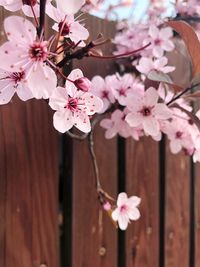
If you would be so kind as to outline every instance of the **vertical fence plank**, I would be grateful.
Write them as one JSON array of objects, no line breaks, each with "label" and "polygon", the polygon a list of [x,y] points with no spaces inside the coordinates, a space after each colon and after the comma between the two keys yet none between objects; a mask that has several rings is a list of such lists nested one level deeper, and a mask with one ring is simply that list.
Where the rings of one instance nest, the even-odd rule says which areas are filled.
[{"label": "vertical fence plank", "polygon": [[182,267],[189,267],[189,263],[190,229],[190,159],[182,153],[174,155],[169,151],[169,147],[167,144],[166,161],[166,181],[165,218],[165,267],[175,267],[180,266],[180,262]]},{"label": "vertical fence plank", "polygon": [[146,137],[140,141],[136,142],[130,139],[126,140],[126,190],[129,196],[134,195],[141,197],[142,201],[140,206],[141,216],[140,220],[133,222],[129,227],[126,234],[126,267],[159,267],[159,160],[158,143]]},{"label": "vertical fence plank", "polygon": [[200,163],[196,163],[195,166],[195,267],[196,267],[200,266]]},{"label": "vertical fence plank", "polygon": [[[103,267],[117,266],[117,233],[108,216],[103,212],[103,223],[101,223],[101,208],[97,199],[97,195],[95,187],[95,178],[88,148],[88,142],[87,140],[83,142],[75,141],[73,144],[73,243],[73,261],[72,263],[73,267],[82,267],[105,266]],[[117,192],[117,148],[116,139],[110,140],[112,141],[105,140],[104,131],[98,127],[95,131],[94,139],[95,143],[95,149],[100,170],[100,175],[103,186],[111,195],[115,196]],[[89,58],[81,62],[81,68],[86,76],[90,78],[95,75],[107,75],[113,68],[112,66],[113,62],[93,60]],[[97,37],[99,33],[105,33],[106,37],[112,37],[114,33],[114,24],[95,18],[91,17],[85,21],[87,23],[93,38]],[[79,67],[79,62],[74,62],[74,67]],[[112,49],[103,50],[108,54]]]},{"label": "vertical fence plank", "polygon": [[31,266],[36,267],[43,263],[50,267],[58,266],[57,217],[58,212],[57,207],[57,179],[58,175],[57,171],[58,167],[57,156],[57,136],[52,127],[52,112],[49,113],[47,104],[37,101],[22,102],[15,98],[9,105],[1,106],[0,113],[1,122],[0,125],[0,160],[2,168],[0,170],[0,183],[6,185],[0,189],[2,191],[0,208],[4,207],[1,216],[0,244],[4,253],[4,267],[24,267]]}]

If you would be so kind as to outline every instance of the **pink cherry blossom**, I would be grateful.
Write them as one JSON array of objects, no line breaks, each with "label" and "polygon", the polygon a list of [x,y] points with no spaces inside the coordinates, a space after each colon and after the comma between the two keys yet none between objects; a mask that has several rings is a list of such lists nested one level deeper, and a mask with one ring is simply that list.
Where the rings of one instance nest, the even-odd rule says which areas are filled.
[{"label": "pink cherry blossom", "polygon": [[[0,0],[0,6],[2,6],[6,9],[12,12],[19,11],[17,10],[22,10],[26,16],[28,16],[33,17],[33,13],[32,9],[33,8],[34,12],[37,18],[39,15],[39,1],[35,0]],[[30,7],[32,6],[32,8]]]},{"label": "pink cherry blossom", "polygon": [[141,199],[135,196],[130,197],[128,198],[126,193],[123,192],[118,195],[117,204],[117,208],[112,212],[112,216],[113,220],[118,222],[119,228],[122,230],[126,230],[131,219],[132,220],[138,220],[140,217],[140,213],[138,209],[138,207],[141,201]]},{"label": "pink cherry blossom", "polygon": [[56,0],[57,6],[59,9],[60,10],[61,10],[67,14],[73,14],[77,13],[80,9],[85,3],[85,0],[72,0],[74,1],[68,0],[64,0],[66,1],[60,0]]},{"label": "pink cherry blossom", "polygon": [[171,118],[172,114],[171,110],[163,103],[158,103],[159,96],[158,93],[155,88],[151,87],[145,92],[145,93],[143,97],[139,96],[140,95],[135,95],[129,98],[127,102],[128,110],[129,108],[130,112],[126,117],[126,120],[131,127],[137,127],[141,125],[142,125],[143,128],[145,133],[152,136],[158,136],[161,129],[160,128],[160,121],[165,120],[169,120],[167,119]]},{"label": "pink cherry blossom", "polygon": [[114,97],[111,89],[108,83],[109,76],[108,76],[104,79],[100,76],[94,76],[91,82],[92,82],[91,93],[92,93],[97,96],[101,98],[103,102],[103,107],[100,113],[104,113],[108,108],[110,105],[111,104],[115,102],[115,98]]},{"label": "pink cherry blossom", "polygon": [[188,15],[192,16],[195,15],[200,14],[200,5],[199,0],[191,0],[185,1],[181,0],[177,0],[176,3],[175,7],[177,12],[178,13],[184,15]]},{"label": "pink cherry blossom", "polygon": [[86,40],[89,36],[89,34],[88,30],[77,21],[75,21],[74,17],[71,13],[71,15],[67,15],[64,11],[54,7],[53,5],[49,3],[46,8],[46,11],[49,16],[50,17],[56,22],[53,26],[52,28],[56,31],[61,33],[61,36],[63,36],[70,39],[75,43],[77,43],[82,40]]},{"label": "pink cherry blossom", "polygon": [[32,93],[28,87],[27,82],[25,79],[25,72],[16,72],[12,73],[3,71],[0,71],[0,104],[7,104],[11,99],[15,93],[16,93],[21,100],[25,101],[29,99],[33,98],[33,97]]},{"label": "pink cherry blossom", "polygon": [[167,73],[171,72],[175,70],[175,67],[173,66],[167,66],[168,60],[166,57],[162,57],[158,59],[153,60],[153,59],[145,57],[143,57],[139,60],[139,64],[136,67],[137,70],[142,73],[148,75],[150,71],[154,70],[164,72],[162,73]]},{"label": "pink cherry blossom", "polygon": [[[89,116],[93,115],[95,112],[99,112],[102,108],[103,104],[100,98],[96,97],[92,93],[79,90],[76,87],[73,83],[68,81],[65,88],[61,87],[57,87],[54,91],[50,98],[49,104],[52,109],[56,110],[53,120],[54,127],[60,132],[63,133],[70,129],[74,126],[83,132],[90,132],[91,128]],[[79,77],[84,75],[79,69],[76,69],[71,72],[72,73],[68,76],[70,80],[74,80]]]},{"label": "pink cherry blossom", "polygon": [[139,139],[143,134],[141,127],[130,127],[128,123],[125,120],[126,115],[128,112],[127,108],[123,111],[116,109],[112,114],[110,119],[106,118],[104,119],[100,122],[100,126],[106,129],[105,136],[108,139],[110,139],[114,137],[118,134],[123,137],[126,138],[131,137],[135,139],[135,140],[139,140]]},{"label": "pink cherry blossom", "polygon": [[162,28],[160,29],[154,25],[151,25],[148,32],[149,36],[150,37],[145,40],[144,39],[144,44],[146,44],[150,42],[151,44],[148,49],[152,49],[153,56],[158,57],[156,58],[162,57],[165,51],[172,51],[175,47],[175,46],[171,39],[173,36],[173,32],[171,28],[169,27]]},{"label": "pink cherry blossom", "polygon": [[121,76],[117,74],[108,77],[108,85],[111,89],[114,96],[119,103],[119,104],[124,106],[126,105],[126,101],[130,94],[137,92],[142,95],[143,95],[144,91],[144,86],[140,81],[140,80],[130,74],[126,74],[122,76]]},{"label": "pink cherry blossom", "polygon": [[55,88],[57,84],[57,78],[55,73],[50,67],[47,63],[51,63],[48,59],[51,54],[48,50],[48,42],[37,39],[36,30],[33,24],[29,21],[21,17],[16,16],[12,16],[5,19],[4,24],[5,31],[7,35],[8,41],[0,47],[0,68],[5,70],[9,72],[26,72],[26,79],[29,87],[32,93],[35,98],[49,98],[52,92]]}]

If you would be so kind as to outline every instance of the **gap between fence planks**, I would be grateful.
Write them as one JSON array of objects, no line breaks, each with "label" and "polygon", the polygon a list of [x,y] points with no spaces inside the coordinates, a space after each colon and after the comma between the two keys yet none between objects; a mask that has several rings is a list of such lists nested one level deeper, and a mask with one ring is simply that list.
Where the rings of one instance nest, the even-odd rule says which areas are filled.
[{"label": "gap between fence planks", "polygon": [[[95,186],[95,178],[88,147],[88,141],[86,140],[83,142],[73,141],[73,148],[73,215],[72,256],[72,266],[75,267],[104,267],[117,266],[117,232],[112,223],[100,206],[97,197]],[[95,142],[95,149],[100,170],[100,176],[103,186],[112,196],[116,197],[117,193],[117,141],[115,137],[113,140],[105,140],[103,128],[102,130],[98,125],[95,130],[94,140]],[[101,75],[105,76],[109,73],[114,71],[113,65],[115,61],[107,61],[87,58],[82,61],[74,61],[73,68],[80,67],[86,77],[92,78],[95,75]],[[115,27],[114,23],[108,22],[91,16],[87,16],[85,22],[91,34],[91,38],[96,39],[99,33],[103,33],[106,38],[110,38],[114,36],[115,31]],[[106,45],[103,49],[106,54],[112,53],[111,45]]]}]

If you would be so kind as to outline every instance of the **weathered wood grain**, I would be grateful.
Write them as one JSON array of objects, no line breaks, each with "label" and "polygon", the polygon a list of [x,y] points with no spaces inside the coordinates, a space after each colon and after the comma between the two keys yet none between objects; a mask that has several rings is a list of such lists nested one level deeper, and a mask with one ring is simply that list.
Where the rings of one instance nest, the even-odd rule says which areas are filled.
[{"label": "weathered wood grain", "polygon": [[0,261],[3,267],[36,267],[43,263],[50,267],[58,266],[58,238],[57,221],[58,209],[57,205],[58,195],[58,185],[57,134],[51,125],[52,113],[48,111],[48,105],[44,102],[32,100],[26,103],[22,102],[16,98],[9,105],[1,106],[0,111],[0,183],[2,186],[0,189],[0,219],[1,223],[0,228],[0,232],[1,256]]},{"label": "weathered wood grain", "polygon": [[[82,267],[105,266],[103,267],[117,266],[117,232],[104,211],[101,215],[102,211],[98,201],[95,186],[95,178],[88,148],[88,143],[87,140],[83,142],[75,141],[73,144],[73,225],[73,239],[72,266],[77,267]],[[117,148],[116,139],[110,140],[105,140],[104,131],[99,127],[95,131],[94,142],[95,140],[95,149],[100,171],[100,176],[102,183],[104,189],[114,196],[117,194]],[[90,78],[96,75],[107,75],[111,69],[114,71],[113,66],[113,62],[92,59],[88,58],[80,62],[75,60],[74,67],[79,67],[81,62],[81,68],[85,76]],[[95,18],[90,17],[90,19],[85,21],[95,39],[100,32],[105,33],[105,37],[112,37],[114,33],[114,24]],[[107,46],[104,50],[107,54],[112,52]]]},{"label": "weathered wood grain", "polygon": [[154,141],[146,137],[137,142],[131,139],[126,140],[126,190],[128,195],[135,195],[141,197],[142,200],[140,208],[141,214],[141,218],[137,221],[129,225],[126,235],[126,267],[159,267],[159,159],[158,144]]},{"label": "weathered wood grain", "polygon": [[182,153],[174,155],[169,151],[169,147],[167,145],[166,152],[166,189],[165,210],[166,208],[165,217],[165,267],[175,267],[180,266],[180,262],[182,267],[189,267],[189,257],[190,235],[190,159]]}]

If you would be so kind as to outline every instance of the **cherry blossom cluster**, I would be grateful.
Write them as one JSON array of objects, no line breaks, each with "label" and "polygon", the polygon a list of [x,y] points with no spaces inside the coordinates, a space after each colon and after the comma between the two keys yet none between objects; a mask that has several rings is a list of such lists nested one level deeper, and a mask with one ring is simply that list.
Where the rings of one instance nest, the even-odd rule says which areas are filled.
[{"label": "cherry blossom cluster", "polygon": [[[69,62],[74,58],[82,59],[85,56],[91,56],[96,54],[94,46],[102,44],[100,39],[88,43],[89,32],[79,20],[79,16],[75,19],[75,14],[82,8],[87,10],[88,6],[96,5],[98,1],[89,1],[81,0],[69,1],[57,0],[56,3],[50,0],[0,0],[0,5],[12,12],[21,10],[24,14],[23,16],[11,15],[4,20],[4,29],[7,40],[0,47],[0,105],[8,104],[12,99],[15,93],[21,100],[26,101],[32,99],[44,99],[55,112],[53,116],[53,125],[59,132],[64,133],[69,131],[72,127],[76,127],[80,132],[89,133],[91,130],[91,122],[92,118],[95,113],[102,113],[106,109],[104,106],[105,98],[98,96],[93,91],[91,82],[85,77],[80,69],[74,69],[67,77],[63,72],[63,68],[68,69]],[[113,221],[117,221],[120,228],[124,230],[127,228],[129,220],[137,220],[140,216],[137,208],[141,200],[136,197],[127,198],[126,193],[121,193],[118,198],[117,203],[117,208],[114,204],[111,210],[111,216]],[[55,34],[46,38],[46,32],[45,17],[47,16],[53,20],[52,30]],[[33,18],[32,22],[25,16]]]},{"label": "cherry blossom cluster", "polygon": [[[109,56],[104,56],[98,47],[108,41],[100,36],[95,41],[88,41],[89,32],[81,22],[81,15],[75,15],[79,11],[86,11],[104,1],[92,0],[88,1],[82,0],[67,1],[59,0],[0,0],[0,5],[12,12],[21,10],[24,16],[11,15],[4,20],[4,28],[7,40],[0,47],[0,105],[8,104],[16,93],[21,100],[26,101],[33,98],[38,99],[44,99],[54,111],[53,124],[57,131],[74,135],[69,131],[74,127],[88,136],[90,140],[96,118],[101,118],[100,124],[105,130],[105,137],[109,139],[119,135],[125,138],[132,137],[135,141],[144,136],[150,136],[156,141],[160,141],[163,133],[168,137],[171,151],[175,154],[182,150],[188,155],[193,157],[194,162],[200,161],[200,134],[199,127],[200,111],[194,111],[189,98],[188,89],[174,89],[171,75],[177,69],[168,62],[168,53],[172,53],[175,49],[173,28],[163,23],[160,14],[168,11],[164,1],[151,1],[151,5],[144,20],[137,24],[122,22],[118,24],[118,31],[113,41],[117,49]],[[97,191],[99,195],[100,203],[120,229],[125,230],[131,220],[136,220],[141,216],[138,207],[141,200],[136,195],[129,198],[124,192],[119,194],[116,205],[110,203],[111,197],[100,187],[100,180],[96,171]],[[70,69],[69,65],[72,59],[82,59],[83,57],[106,58],[120,58],[119,62],[120,72],[102,77],[97,75],[90,81],[80,69]],[[182,15],[193,16],[199,15],[199,4],[194,0],[188,1],[177,1],[174,5],[177,17]],[[53,22],[52,35],[47,37],[45,19],[47,15]],[[94,164],[96,170],[97,166],[92,140],[89,145]],[[149,85],[149,80],[153,80],[156,84]],[[63,67],[70,74],[66,76]],[[196,85],[191,83],[191,90]],[[128,1],[122,1],[124,5]],[[197,4],[194,10],[193,4]],[[33,22],[29,21],[30,16]]]},{"label": "cherry blossom cluster", "polygon": [[[104,136],[108,139],[115,137],[117,134],[125,138],[131,137],[135,140],[139,140],[143,136],[150,136],[156,141],[161,141],[162,133],[166,134],[170,141],[170,150],[175,154],[182,150],[188,155],[193,155],[194,162],[200,161],[200,134],[197,126],[185,112],[180,109],[181,107],[189,112],[192,112],[192,107],[182,98],[175,101],[171,101],[174,99],[174,93],[165,85],[161,83],[158,89],[151,87],[145,90],[144,83],[132,74],[126,74],[122,76],[118,74],[108,76],[104,79],[99,76],[95,76],[92,80],[92,93],[101,98],[104,104],[102,112],[112,113],[108,115],[110,116],[103,119],[100,124],[106,131]],[[200,118],[200,112],[197,112],[196,116]],[[175,107],[177,103],[179,107]]]}]

